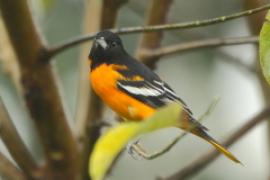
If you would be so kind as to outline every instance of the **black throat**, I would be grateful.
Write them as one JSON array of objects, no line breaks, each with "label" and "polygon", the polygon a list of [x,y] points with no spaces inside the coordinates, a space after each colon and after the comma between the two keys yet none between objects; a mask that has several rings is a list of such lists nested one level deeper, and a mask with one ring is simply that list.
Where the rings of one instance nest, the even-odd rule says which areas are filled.
[{"label": "black throat", "polygon": [[118,49],[117,51],[113,51],[105,53],[103,52],[99,49],[91,49],[91,51],[88,58],[91,60],[91,65],[90,67],[91,71],[95,69],[97,67],[102,64],[112,64],[127,65],[130,57],[129,56],[124,49]]}]

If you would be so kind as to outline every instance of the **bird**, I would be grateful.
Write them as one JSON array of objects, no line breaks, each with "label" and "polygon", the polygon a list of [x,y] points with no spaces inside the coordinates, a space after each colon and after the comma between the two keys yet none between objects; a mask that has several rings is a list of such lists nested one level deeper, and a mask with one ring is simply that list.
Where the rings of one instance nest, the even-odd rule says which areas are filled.
[{"label": "bird", "polygon": [[94,91],[109,107],[121,117],[130,121],[143,121],[149,117],[160,108],[167,105],[171,102],[178,102],[183,108],[182,122],[180,128],[189,132],[205,140],[230,159],[237,163],[241,163],[233,154],[209,135],[207,131],[208,129],[196,120],[193,116],[192,112],[184,101],[176,94],[174,90],[153,71],[145,65],[130,55],[125,49],[122,41],[117,34],[108,30],[104,30],[97,33],[95,37],[91,48],[88,57],[90,69],[89,72],[89,80]]}]

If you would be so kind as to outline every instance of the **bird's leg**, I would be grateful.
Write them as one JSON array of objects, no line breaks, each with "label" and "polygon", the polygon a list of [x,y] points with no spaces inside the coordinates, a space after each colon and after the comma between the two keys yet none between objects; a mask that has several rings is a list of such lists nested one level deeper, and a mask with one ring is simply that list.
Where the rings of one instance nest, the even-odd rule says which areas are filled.
[{"label": "bird's leg", "polygon": [[143,157],[147,156],[147,152],[144,149],[139,143],[139,139],[138,139],[134,142],[132,142],[127,145],[127,149],[128,153],[133,159],[137,160],[141,160],[142,158],[147,159]]},{"label": "bird's leg", "polygon": [[186,135],[186,133],[182,133],[182,134],[176,137],[165,147],[158,151],[151,153],[147,152],[143,146],[141,145],[140,145],[139,141],[137,141],[129,146],[129,152],[133,158],[135,153],[144,159],[149,160],[155,159],[156,158],[169,151],[182,137]]},{"label": "bird's leg", "polygon": [[[138,158],[134,158],[135,157],[135,153],[144,159],[149,160],[155,159],[156,158],[166,153],[167,152],[189,132],[184,132],[176,137],[166,146],[160,150],[153,153],[151,153],[147,152],[143,146],[139,144],[139,139],[133,143],[128,146],[128,151],[130,155],[135,159],[139,159]],[[210,115],[214,108],[217,104],[219,100],[219,98],[214,98],[209,106],[206,111],[202,114],[198,120],[199,121],[201,122],[203,120],[208,116]]]}]

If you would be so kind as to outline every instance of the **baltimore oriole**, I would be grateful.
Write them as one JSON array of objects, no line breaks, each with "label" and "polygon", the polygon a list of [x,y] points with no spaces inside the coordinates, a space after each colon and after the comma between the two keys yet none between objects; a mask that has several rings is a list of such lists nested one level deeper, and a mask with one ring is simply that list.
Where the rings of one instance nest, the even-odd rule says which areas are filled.
[{"label": "baltimore oriole", "polygon": [[166,82],[162,81],[159,76],[152,71],[146,66],[138,61],[127,53],[123,46],[122,42],[118,35],[109,31],[101,31],[96,36],[89,55],[90,67],[89,77],[91,82],[92,87],[101,99],[113,110],[120,116],[129,120],[140,121],[152,115],[156,110],[156,109],[161,107],[172,101],[179,102],[184,108],[182,129],[187,130],[196,135],[202,138],[214,146],[218,150],[235,162],[239,163],[240,161],[224,147],[206,133],[207,128],[202,125],[192,117],[192,113],[184,101],[179,98]]}]

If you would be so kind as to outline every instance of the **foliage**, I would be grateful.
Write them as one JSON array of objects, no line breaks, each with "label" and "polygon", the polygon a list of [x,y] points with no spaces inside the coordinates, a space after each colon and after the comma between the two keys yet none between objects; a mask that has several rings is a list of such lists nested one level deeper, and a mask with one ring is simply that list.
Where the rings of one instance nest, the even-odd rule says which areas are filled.
[{"label": "foliage", "polygon": [[89,173],[94,180],[102,180],[115,161],[115,159],[119,157],[119,155],[123,149],[128,143],[132,139],[137,136],[154,131],[155,130],[167,127],[178,126],[181,121],[181,112],[182,108],[179,104],[173,103],[157,111],[154,115],[142,122],[125,122],[111,129],[98,139],[95,146],[92,154],[90,157],[89,165],[90,169],[89,168]]},{"label": "foliage", "polygon": [[269,85],[270,83],[270,12],[269,10],[266,16],[266,20],[264,23],[260,33],[259,47],[260,49],[259,54],[260,52],[260,62],[263,74],[266,79]]}]

